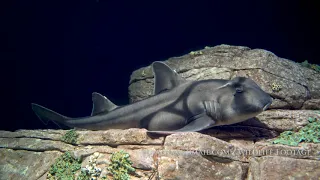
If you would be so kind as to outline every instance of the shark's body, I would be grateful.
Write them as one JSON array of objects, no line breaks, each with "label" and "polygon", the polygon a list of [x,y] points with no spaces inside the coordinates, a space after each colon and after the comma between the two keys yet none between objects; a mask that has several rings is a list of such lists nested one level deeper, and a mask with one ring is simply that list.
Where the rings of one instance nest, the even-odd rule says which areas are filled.
[{"label": "shark's body", "polygon": [[250,79],[242,77],[237,77],[231,80],[224,80],[218,79],[195,81],[187,81],[182,78],[165,64],[160,62],[154,62],[152,65],[155,79],[154,96],[126,106],[118,107],[105,97],[98,93],[93,93],[92,96],[94,106],[91,116],[79,118],[70,118],[59,114],[42,106],[36,104],[32,104],[33,109],[40,119],[46,119],[61,123],[67,126],[93,130],[145,128],[154,133],[167,134],[189,131],[198,131],[215,126],[237,123],[253,117],[265,110],[272,103],[272,98]]}]

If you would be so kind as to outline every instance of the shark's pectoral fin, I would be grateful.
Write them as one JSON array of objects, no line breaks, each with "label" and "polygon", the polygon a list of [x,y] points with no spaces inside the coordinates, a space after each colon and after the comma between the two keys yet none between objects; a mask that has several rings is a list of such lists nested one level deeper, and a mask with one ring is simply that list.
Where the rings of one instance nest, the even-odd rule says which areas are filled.
[{"label": "shark's pectoral fin", "polygon": [[154,76],[154,95],[158,94],[164,91],[169,90],[187,81],[178,74],[178,73],[173,70],[168,66],[165,63],[156,61],[152,63],[152,68]]},{"label": "shark's pectoral fin", "polygon": [[156,134],[167,135],[176,133],[187,132],[194,132],[199,131],[212,127],[215,123],[215,121],[210,117],[206,115],[203,115],[198,118],[192,121],[183,127],[179,129],[171,131],[148,131],[148,133]]},{"label": "shark's pectoral fin", "polygon": [[109,99],[102,95],[96,92],[95,92],[93,93],[92,94],[93,107],[92,111],[91,116],[99,114],[104,112],[108,112],[113,110],[118,107],[118,106],[111,102]]}]

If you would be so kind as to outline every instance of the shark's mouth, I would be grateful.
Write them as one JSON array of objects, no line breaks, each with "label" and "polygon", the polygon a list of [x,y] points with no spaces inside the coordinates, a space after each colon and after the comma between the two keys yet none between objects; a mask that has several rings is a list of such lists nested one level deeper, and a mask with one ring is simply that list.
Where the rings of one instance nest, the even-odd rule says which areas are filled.
[{"label": "shark's mouth", "polygon": [[263,111],[264,111],[271,105],[271,101],[270,103],[268,103],[263,107]]}]

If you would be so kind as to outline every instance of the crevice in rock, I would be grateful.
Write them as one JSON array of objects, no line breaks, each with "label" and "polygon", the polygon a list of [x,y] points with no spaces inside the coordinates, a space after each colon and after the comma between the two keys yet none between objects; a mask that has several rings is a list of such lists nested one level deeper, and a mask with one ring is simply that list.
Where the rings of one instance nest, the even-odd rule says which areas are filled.
[{"label": "crevice in rock", "polygon": [[11,147],[7,147],[3,148],[5,147],[0,147],[0,149],[5,149],[18,150],[22,150],[32,152],[46,152],[55,151],[55,152],[57,151],[63,153],[68,151],[64,151],[58,148],[54,148],[42,149],[37,149],[23,148]]},{"label": "crevice in rock", "polygon": [[[225,164],[231,163],[235,161],[237,161],[239,160],[229,159],[231,158],[222,157],[211,155],[201,155],[202,157],[212,162],[213,161]],[[242,161],[238,161],[240,162],[242,162]]]},{"label": "crevice in rock", "polygon": [[31,136],[15,136],[13,137],[0,137],[5,139],[18,138],[16,139],[22,138],[31,139],[46,140],[57,142],[61,142],[66,144],[75,145],[77,144],[73,144],[67,143],[66,142],[62,140],[53,139],[51,138],[39,137],[33,136],[35,137]]},{"label": "crevice in rock", "polygon": [[150,79],[154,78],[153,77],[152,75],[151,77],[137,78],[134,79],[129,82],[129,86],[134,83],[140,81]]},{"label": "crevice in rock", "polygon": [[0,137],[3,138],[9,139],[12,138],[24,138],[33,139],[48,140],[56,141],[60,141],[61,140],[57,140],[49,138],[36,137],[28,136],[15,136],[13,137]]},{"label": "crevice in rock", "polygon": [[[74,144],[68,143],[62,140],[52,139],[48,138],[34,137],[21,136],[18,136],[14,137],[2,137],[0,138],[7,139],[14,139],[12,138],[17,139],[29,139],[42,140],[56,142],[61,142],[61,143],[75,147],[77,147],[81,144]],[[7,148],[8,147],[3,147],[3,148]],[[2,147],[3,146],[0,146],[1,149]]]},{"label": "crevice in rock", "polygon": [[319,160],[311,159],[307,157],[299,157],[295,158],[288,156],[282,156],[270,155],[262,156],[264,155],[259,156],[257,155],[252,158],[259,158],[268,157],[279,158],[280,157],[293,159],[298,160],[305,160],[319,162]]},{"label": "crevice in rock", "polygon": [[[265,124],[261,124],[261,126],[246,125],[244,121],[240,123],[231,125],[228,125],[213,127],[210,129],[205,130],[200,133],[215,137],[214,132],[214,130],[222,130],[221,133],[226,132],[232,132],[237,133],[246,132],[241,134],[243,134],[243,136],[237,135],[239,136],[229,136],[225,138],[223,137],[216,137],[216,138],[224,140],[238,139],[255,140],[264,139],[268,139],[273,138],[279,135],[281,131],[277,131],[273,129],[266,127],[261,127]],[[246,134],[244,133],[248,132],[251,134]],[[249,137],[248,138],[249,135],[253,135]]]},{"label": "crevice in rock", "polygon": [[48,169],[41,174],[39,176],[38,180],[40,180],[47,172],[48,174],[49,169]]},{"label": "crevice in rock", "polygon": [[247,163],[247,168],[246,166],[244,170],[245,172],[243,174],[242,179],[247,180],[247,179],[249,175],[249,164],[251,163]]},{"label": "crevice in rock", "polygon": [[306,98],[304,102],[305,104],[305,101],[311,99],[311,95],[310,90],[308,87],[309,86],[304,86],[306,90]]},{"label": "crevice in rock", "polygon": [[270,74],[283,79],[287,80],[287,81],[295,83],[307,89],[308,89],[308,87],[300,83],[293,80],[289,79],[285,77],[280,76],[276,74],[269,72],[263,69],[260,69],[263,71]]},{"label": "crevice in rock", "polygon": [[97,143],[93,144],[89,143],[79,143],[78,145],[86,146],[90,146],[89,145],[94,147],[95,146],[108,146],[113,148],[117,148],[118,146],[125,145],[130,145],[143,146],[147,147],[150,146],[159,146],[159,147],[163,145],[164,143],[164,142],[161,144],[156,143],[152,144],[154,143],[147,144],[131,143],[123,143],[115,144],[101,143]]}]

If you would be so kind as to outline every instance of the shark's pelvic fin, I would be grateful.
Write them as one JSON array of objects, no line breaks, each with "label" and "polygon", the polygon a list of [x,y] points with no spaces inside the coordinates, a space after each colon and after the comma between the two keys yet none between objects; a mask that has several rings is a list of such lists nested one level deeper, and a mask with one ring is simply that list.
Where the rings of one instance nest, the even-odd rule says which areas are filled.
[{"label": "shark's pelvic fin", "polygon": [[192,121],[183,127],[179,129],[171,131],[147,131],[147,132],[152,134],[167,135],[182,132],[195,132],[199,131],[204,130],[211,127],[215,124],[215,121],[213,119],[206,115],[204,115]]},{"label": "shark's pelvic fin", "polygon": [[111,111],[118,107],[118,106],[111,102],[109,99],[102,95],[96,92],[94,92],[93,91],[92,96],[93,107],[91,115],[92,116],[102,113]]},{"label": "shark's pelvic fin", "polygon": [[68,117],[64,116],[49,109],[37,104],[31,102],[32,108],[35,113],[43,123],[47,125],[50,120],[54,122],[62,123],[62,125],[65,121],[71,119]]},{"label": "shark's pelvic fin", "polygon": [[169,90],[187,81],[178,74],[178,73],[173,70],[168,66],[162,62],[157,62],[157,61],[152,63],[152,68],[154,76],[154,95],[156,95],[164,91]]}]

